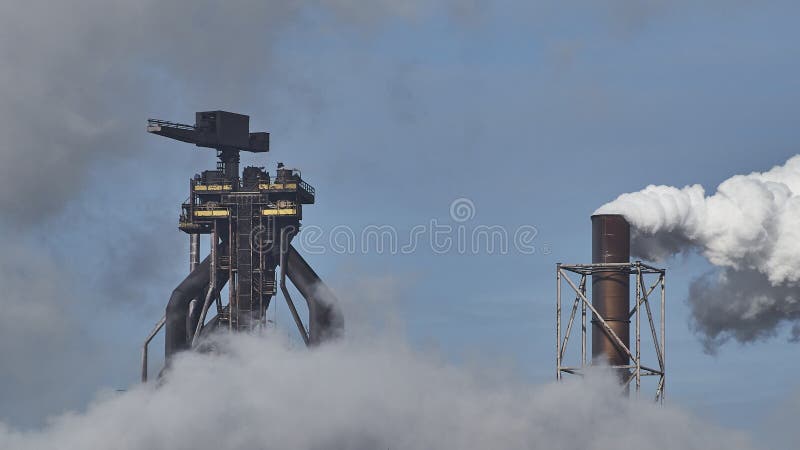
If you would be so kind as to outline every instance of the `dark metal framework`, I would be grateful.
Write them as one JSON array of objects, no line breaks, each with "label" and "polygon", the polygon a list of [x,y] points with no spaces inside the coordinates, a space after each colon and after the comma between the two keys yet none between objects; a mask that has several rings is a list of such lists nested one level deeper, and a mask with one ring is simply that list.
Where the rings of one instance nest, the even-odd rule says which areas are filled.
[{"label": "dark metal framework", "polygon": [[[624,370],[628,375],[623,383],[623,389],[628,389],[633,382],[637,396],[641,388],[642,377],[651,376],[658,377],[655,395],[655,402],[663,403],[665,388],[665,297],[666,293],[665,280],[666,270],[648,265],[640,261],[628,263],[575,264],[557,264],[556,271],[557,285],[556,304],[556,376],[559,381],[564,373],[582,375],[591,364],[587,359],[587,310],[592,313],[594,322],[599,325],[620,351],[630,358],[631,364],[611,365],[612,369]],[[623,342],[604,317],[596,310],[587,294],[587,276],[619,274],[634,278],[635,292],[634,306],[630,310],[628,316],[634,320],[634,348]],[[577,319],[580,326],[580,349],[579,358],[575,364],[566,363],[567,349]],[[562,287],[565,283],[574,296],[566,326],[562,331]],[[647,344],[651,345],[656,359],[655,364],[642,364],[642,354]],[[658,316],[654,316],[651,306],[651,296],[657,289],[661,290],[658,304]],[[650,337],[643,345],[641,329],[643,320],[646,320]]]},{"label": "dark metal framework", "polygon": [[[142,382],[147,380],[148,345],[162,328],[166,328],[165,353],[167,364],[176,352],[196,347],[204,335],[213,330],[225,328],[232,331],[246,331],[263,327],[266,322],[266,310],[277,291],[276,268],[281,267],[280,286],[302,338],[308,346],[339,334],[343,325],[334,295],[290,243],[299,231],[303,205],[315,203],[315,189],[302,179],[299,170],[286,168],[280,162],[274,178],[261,167],[247,167],[239,174],[239,151],[266,152],[269,148],[269,133],[249,133],[249,116],[221,111],[197,112],[195,126],[150,119],[147,128],[148,132],[204,147],[216,149],[219,160],[216,170],[206,170],[189,181],[189,200],[183,203],[178,229],[190,235],[190,273],[172,294],[165,314],[144,342],[142,357]],[[287,290],[285,281],[288,276],[309,305],[308,327],[304,324]],[[210,255],[201,263],[199,258],[201,235],[209,235]],[[223,304],[221,290],[228,283],[228,302]],[[216,315],[207,321],[206,316],[214,304]]]}]

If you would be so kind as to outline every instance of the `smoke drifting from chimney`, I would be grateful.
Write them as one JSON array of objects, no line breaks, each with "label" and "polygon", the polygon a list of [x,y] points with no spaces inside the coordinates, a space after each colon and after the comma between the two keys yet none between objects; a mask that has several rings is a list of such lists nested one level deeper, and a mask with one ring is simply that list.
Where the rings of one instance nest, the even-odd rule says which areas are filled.
[{"label": "smoke drifting from chimney", "polygon": [[697,278],[691,284],[689,302],[692,309],[694,329],[700,333],[709,352],[715,351],[720,344],[732,338],[742,343],[773,336],[781,322],[793,322],[792,339],[800,339],[800,303],[797,289],[800,279],[800,154],[767,171],[734,176],[721,183],[713,194],[707,196],[703,187],[697,184],[681,188],[651,185],[638,192],[622,194],[615,200],[600,207],[594,214],[623,214],[632,226],[632,254],[643,258],[657,261],[681,253],[697,251],[719,268],[718,272]]}]

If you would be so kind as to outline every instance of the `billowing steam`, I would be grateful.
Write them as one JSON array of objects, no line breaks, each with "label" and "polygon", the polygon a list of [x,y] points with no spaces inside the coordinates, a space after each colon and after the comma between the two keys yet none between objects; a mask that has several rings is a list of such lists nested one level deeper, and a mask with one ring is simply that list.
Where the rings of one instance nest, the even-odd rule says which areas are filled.
[{"label": "billowing steam", "polygon": [[681,188],[651,185],[639,192],[624,194],[595,211],[604,214],[623,214],[633,226],[632,253],[647,259],[660,260],[679,253],[697,250],[720,269],[715,273],[699,277],[692,282],[689,301],[692,309],[694,326],[702,335],[709,352],[730,338],[745,342],[774,335],[778,325],[785,321],[794,322],[792,333],[794,339],[800,338],[800,297],[797,292],[800,274],[800,156],[796,156],[766,172],[734,176],[721,183],[713,195],[707,195],[701,185],[694,185]]},{"label": "billowing steam", "polygon": [[479,374],[443,364],[433,357],[420,355],[402,344],[382,340],[341,342],[310,351],[291,351],[271,335],[268,339],[241,335],[221,341],[223,353],[215,355],[187,354],[177,361],[168,381],[157,388],[153,383],[95,401],[84,414],[67,414],[52,420],[44,430],[23,433],[0,426],[0,447],[22,450],[50,448],[67,449],[111,448],[120,450],[147,449],[332,449],[368,450],[383,449],[521,449],[525,448],[570,449],[710,449],[741,450],[753,448],[745,436],[711,427],[679,411],[621,398],[614,378],[601,373],[582,381],[577,379],[558,385],[534,386],[493,374]]},{"label": "billowing steam", "polygon": [[[192,122],[193,111],[220,108],[251,114],[261,127],[273,129],[282,117],[295,124],[298,116],[315,116],[318,106],[311,87],[276,55],[295,29],[336,27],[335,35],[364,30],[392,20],[407,20],[426,15],[431,6],[419,0],[326,0],[307,2],[288,0],[232,0],[221,2],[202,0],[97,0],[47,1],[7,0],[0,2],[0,249],[0,352],[7,363],[0,364],[0,417],[20,423],[38,423],[44,413],[83,402],[87,390],[121,366],[128,352],[117,349],[114,358],[101,358],[97,349],[109,341],[104,332],[92,335],[111,315],[131,313],[129,307],[157,307],[160,311],[184,260],[174,244],[182,241],[174,229],[175,206],[183,197],[170,198],[169,183],[146,183],[141,171],[146,166],[148,176],[182,181],[214,159],[209,152],[201,164],[188,159],[199,152],[175,150],[184,165],[161,163],[163,143],[144,132],[144,119],[152,116]],[[118,201],[122,194],[136,215],[125,208],[105,208],[106,203]],[[319,46],[314,43],[301,46],[312,54]],[[81,236],[91,236],[91,245],[81,245]],[[292,110],[275,106],[285,101]],[[118,182],[122,179],[140,180],[129,184]]]}]

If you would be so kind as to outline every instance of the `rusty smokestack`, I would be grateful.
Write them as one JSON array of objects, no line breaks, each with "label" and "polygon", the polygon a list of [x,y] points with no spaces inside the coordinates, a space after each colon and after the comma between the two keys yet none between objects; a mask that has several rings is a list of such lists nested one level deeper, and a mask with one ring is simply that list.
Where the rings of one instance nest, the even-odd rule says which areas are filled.
[{"label": "rusty smokestack", "polygon": [[[592,305],[625,345],[629,347],[630,321],[629,317],[630,303],[630,277],[627,271],[611,270],[596,272],[592,276]],[[630,259],[630,225],[622,215],[592,215],[592,263],[628,263]],[[604,330],[596,316],[592,319],[592,360],[602,360],[613,366],[628,365],[630,362],[627,354],[618,347],[613,340]],[[630,371],[623,368],[619,373],[620,378],[624,381]]]}]

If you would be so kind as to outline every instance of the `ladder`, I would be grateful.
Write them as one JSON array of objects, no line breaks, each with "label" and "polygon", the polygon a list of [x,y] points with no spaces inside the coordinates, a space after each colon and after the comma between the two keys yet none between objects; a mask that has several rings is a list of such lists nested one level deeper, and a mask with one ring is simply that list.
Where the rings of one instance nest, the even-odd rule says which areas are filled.
[{"label": "ladder", "polygon": [[255,197],[246,195],[237,197],[236,240],[235,256],[236,260],[236,290],[235,303],[232,308],[231,315],[231,327],[236,330],[245,330],[251,328],[254,321],[259,319],[253,315],[258,313],[258,308],[254,301],[253,295],[254,263],[253,232],[253,220],[258,211],[253,202]]}]

